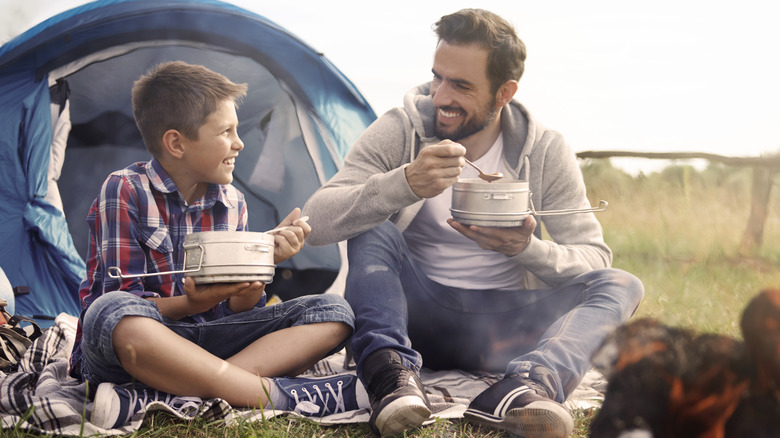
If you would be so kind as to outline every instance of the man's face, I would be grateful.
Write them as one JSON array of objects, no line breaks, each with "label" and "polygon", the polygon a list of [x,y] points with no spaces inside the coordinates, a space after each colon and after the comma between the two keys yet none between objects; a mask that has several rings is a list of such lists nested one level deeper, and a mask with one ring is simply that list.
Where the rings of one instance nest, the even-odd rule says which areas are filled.
[{"label": "man's face", "polygon": [[458,141],[481,131],[495,120],[498,108],[496,95],[491,92],[490,82],[487,75],[487,67],[488,51],[474,44],[466,45],[453,45],[442,40],[435,51],[433,70],[434,78],[431,87],[431,95],[436,108],[434,131],[437,138]]}]

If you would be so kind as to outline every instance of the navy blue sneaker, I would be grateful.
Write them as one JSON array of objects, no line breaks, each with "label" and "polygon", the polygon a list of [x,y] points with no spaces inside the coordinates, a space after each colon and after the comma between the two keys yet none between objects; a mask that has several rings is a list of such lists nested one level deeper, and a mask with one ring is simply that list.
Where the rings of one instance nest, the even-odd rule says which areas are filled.
[{"label": "navy blue sneaker", "polygon": [[551,438],[566,438],[573,432],[573,419],[568,409],[551,398],[555,395],[550,393],[546,386],[526,375],[512,374],[506,376],[477,396],[470,404],[463,416],[469,420],[481,425],[506,431],[518,437]]},{"label": "navy blue sneaker", "polygon": [[367,406],[366,401],[361,404],[357,386],[359,382],[355,376],[350,374],[337,375],[318,378],[297,377],[293,378],[274,378],[273,380],[288,397],[290,401],[288,409],[307,417],[317,417],[357,410]]},{"label": "navy blue sneaker", "polygon": [[431,405],[427,397],[423,384],[415,372],[404,366],[401,357],[394,349],[382,349],[373,353],[363,361],[363,377],[367,380],[366,388],[368,392],[372,411],[369,420],[369,425],[373,432],[382,437],[386,437],[399,435],[408,430],[420,427],[432,414]]},{"label": "navy blue sneaker", "polygon": [[139,412],[149,404],[156,401],[162,402],[178,412],[187,415],[197,411],[202,404],[202,399],[195,397],[186,397],[176,396],[144,386],[136,386],[132,384],[118,385],[108,382],[99,384],[94,400],[90,422],[103,429],[111,429],[123,427]]}]

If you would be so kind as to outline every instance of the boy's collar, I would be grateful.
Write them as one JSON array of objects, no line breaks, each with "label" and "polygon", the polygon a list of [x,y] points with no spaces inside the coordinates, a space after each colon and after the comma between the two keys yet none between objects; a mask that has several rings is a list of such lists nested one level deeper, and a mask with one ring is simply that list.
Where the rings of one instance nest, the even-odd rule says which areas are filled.
[{"label": "boy's collar", "polygon": [[[145,166],[147,175],[153,187],[157,190],[163,193],[170,193],[179,192],[175,183],[156,158],[152,158]],[[218,201],[228,207],[233,207],[237,206],[235,196],[230,196],[228,192],[227,187],[215,184],[209,184],[207,190],[202,199],[204,200],[201,208],[210,208],[214,203]]]},{"label": "boy's collar", "polygon": [[156,158],[153,158],[145,164],[147,176],[148,176],[153,187],[157,190],[164,193],[172,193],[179,190],[178,189],[175,183]]}]

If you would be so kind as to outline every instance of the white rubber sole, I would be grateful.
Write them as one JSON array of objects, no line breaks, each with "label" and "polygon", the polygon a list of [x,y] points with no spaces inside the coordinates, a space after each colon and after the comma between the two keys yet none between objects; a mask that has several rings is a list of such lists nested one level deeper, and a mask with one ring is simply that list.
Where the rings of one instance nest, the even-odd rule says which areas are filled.
[{"label": "white rubber sole", "polygon": [[103,429],[109,429],[113,427],[114,420],[108,419],[110,406],[109,400],[111,400],[113,389],[115,385],[107,382],[99,384],[94,399],[93,407],[90,418],[90,422]]},{"label": "white rubber sole", "polygon": [[574,425],[572,416],[565,408],[554,402],[536,401],[522,408],[516,408],[508,411],[502,419],[477,410],[469,409],[464,413],[464,417],[478,424],[503,430],[522,438],[566,438],[572,433]]},{"label": "white rubber sole", "polygon": [[381,437],[390,437],[402,434],[405,431],[419,427],[431,417],[431,412],[420,397],[414,396],[407,396],[396,399],[382,408],[375,420],[375,426]]}]

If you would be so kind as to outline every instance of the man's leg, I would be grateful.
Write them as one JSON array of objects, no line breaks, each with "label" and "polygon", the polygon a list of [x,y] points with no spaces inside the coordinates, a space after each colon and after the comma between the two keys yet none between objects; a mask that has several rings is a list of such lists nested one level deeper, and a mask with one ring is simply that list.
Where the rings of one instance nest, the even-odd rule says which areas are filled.
[{"label": "man's leg", "polygon": [[[548,298],[525,310],[526,315],[544,330],[535,347],[512,360],[507,367],[505,378],[489,388],[473,400],[464,416],[476,422],[522,435],[531,434],[535,436],[562,437],[570,433],[573,425],[570,413],[561,405],[591,366],[590,358],[607,334],[630,317],[636,309],[643,295],[642,283],[632,275],[616,269],[605,269],[584,274],[573,281],[551,290]],[[556,315],[555,306],[561,315],[548,324],[538,319]]]},{"label": "man's leg", "polygon": [[408,313],[406,294],[416,294],[416,289],[414,268],[410,262],[407,248],[400,231],[391,223],[387,222],[350,240],[348,244],[349,269],[346,284],[345,296],[355,313],[355,330],[351,344],[357,367],[357,375],[365,385],[371,401],[372,411],[369,423],[373,431],[381,436],[391,436],[421,425],[431,414],[430,405],[418,375],[421,364],[420,355],[412,348],[407,332]]},{"label": "man's leg", "polygon": [[529,372],[533,366],[539,365],[553,371],[558,388],[554,398],[559,402],[563,402],[579,383],[587,371],[592,367],[591,358],[607,335],[633,315],[642,299],[644,293],[643,284],[632,274],[616,269],[602,269],[583,274],[570,283],[558,289],[581,289],[581,302],[548,327],[534,350],[515,359],[507,367],[507,374]]}]

